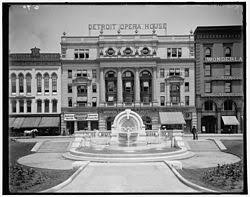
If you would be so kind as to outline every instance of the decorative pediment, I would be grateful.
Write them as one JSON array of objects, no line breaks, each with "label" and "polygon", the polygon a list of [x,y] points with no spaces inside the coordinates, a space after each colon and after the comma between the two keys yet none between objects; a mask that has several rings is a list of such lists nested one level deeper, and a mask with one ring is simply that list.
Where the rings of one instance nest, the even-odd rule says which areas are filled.
[{"label": "decorative pediment", "polygon": [[176,82],[183,83],[184,82],[184,78],[183,78],[179,76],[170,76],[168,77],[164,80],[168,83],[171,83]]},{"label": "decorative pediment", "polygon": [[73,82],[72,80],[73,84],[82,84],[87,83],[89,86],[91,82],[91,81],[92,80],[87,77],[78,77],[74,79],[73,78]]}]

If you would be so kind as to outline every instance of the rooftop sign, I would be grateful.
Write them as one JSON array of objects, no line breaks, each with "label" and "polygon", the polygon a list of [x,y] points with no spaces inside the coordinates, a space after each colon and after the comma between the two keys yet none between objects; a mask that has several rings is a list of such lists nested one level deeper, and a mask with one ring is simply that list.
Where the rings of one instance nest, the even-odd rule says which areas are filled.
[{"label": "rooftop sign", "polygon": [[89,24],[88,26],[89,32],[92,31],[102,31],[100,32],[107,31],[114,31],[121,32],[121,31],[125,32],[130,31],[131,33],[131,30],[137,31],[136,33],[140,31],[146,32],[150,30],[152,34],[152,30],[164,30],[166,35],[167,23],[153,23],[151,24]]}]

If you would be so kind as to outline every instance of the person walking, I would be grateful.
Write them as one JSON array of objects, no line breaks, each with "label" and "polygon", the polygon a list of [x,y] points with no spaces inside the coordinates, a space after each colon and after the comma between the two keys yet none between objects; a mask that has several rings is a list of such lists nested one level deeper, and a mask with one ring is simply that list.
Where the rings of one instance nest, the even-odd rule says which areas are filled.
[{"label": "person walking", "polygon": [[193,135],[193,140],[198,140],[198,135],[197,130],[194,125],[191,131]]}]

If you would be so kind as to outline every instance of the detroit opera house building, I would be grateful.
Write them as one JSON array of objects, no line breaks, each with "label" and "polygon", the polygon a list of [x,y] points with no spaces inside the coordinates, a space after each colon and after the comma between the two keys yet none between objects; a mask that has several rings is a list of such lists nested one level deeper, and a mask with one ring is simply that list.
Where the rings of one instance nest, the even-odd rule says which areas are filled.
[{"label": "detroit opera house building", "polygon": [[64,34],[61,38],[61,53],[62,71],[61,126],[62,132],[66,131],[72,134],[77,130],[111,130],[112,124],[117,114],[126,109],[130,109],[139,114],[142,118],[146,130],[153,130],[161,128],[170,129],[185,124],[185,130],[190,131],[191,126],[197,126],[197,119],[195,105],[195,77],[194,39],[193,35],[157,35],[154,29],[148,34],[140,34],[136,31],[128,35],[121,34],[119,31],[115,34],[111,35],[104,35],[102,31],[96,36],[67,36]]}]

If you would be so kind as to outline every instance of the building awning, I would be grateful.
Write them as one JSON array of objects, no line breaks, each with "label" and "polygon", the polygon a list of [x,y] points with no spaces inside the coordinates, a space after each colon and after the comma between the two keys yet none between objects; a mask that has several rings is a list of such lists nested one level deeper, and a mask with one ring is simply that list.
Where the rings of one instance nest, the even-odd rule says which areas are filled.
[{"label": "building awning", "polygon": [[159,112],[160,117],[160,121],[162,125],[165,124],[186,124],[186,123],[183,116],[182,112]]},{"label": "building awning", "polygon": [[9,128],[13,127],[13,124],[15,120],[15,118],[9,118]]},{"label": "building awning", "polygon": [[39,125],[39,127],[58,127],[59,125],[59,117],[42,117],[42,119]]},{"label": "building awning", "polygon": [[42,118],[40,117],[26,117],[22,125],[23,128],[33,128],[38,127],[40,122]]},{"label": "building awning", "polygon": [[240,125],[239,122],[235,116],[222,116],[222,119],[224,123],[224,125]]},{"label": "building awning", "polygon": [[18,117],[18,119],[17,117],[13,123],[12,127],[17,128],[18,129],[22,127],[23,121],[26,119],[23,117]]}]

